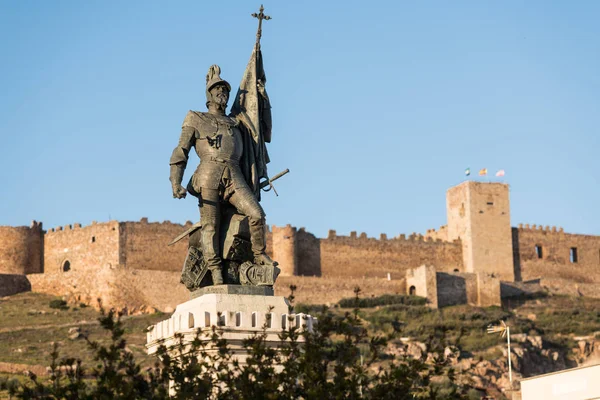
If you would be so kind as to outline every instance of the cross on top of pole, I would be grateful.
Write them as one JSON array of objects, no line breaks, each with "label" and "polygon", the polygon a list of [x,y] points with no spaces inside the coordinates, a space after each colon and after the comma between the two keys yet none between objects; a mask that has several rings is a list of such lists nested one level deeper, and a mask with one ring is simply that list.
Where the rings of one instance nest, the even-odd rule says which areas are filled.
[{"label": "cross on top of pole", "polygon": [[264,13],[264,8],[262,4],[261,5],[259,11],[259,13],[255,13],[251,14],[251,16],[256,18],[260,21],[259,22],[258,28],[256,36],[256,42],[259,44],[262,33],[262,20],[269,20],[272,18]]}]

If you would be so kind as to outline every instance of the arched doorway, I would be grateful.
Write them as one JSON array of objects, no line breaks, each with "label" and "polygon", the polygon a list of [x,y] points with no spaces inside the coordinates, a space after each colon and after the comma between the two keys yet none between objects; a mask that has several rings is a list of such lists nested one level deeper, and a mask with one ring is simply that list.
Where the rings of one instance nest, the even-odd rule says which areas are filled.
[{"label": "arched doorway", "polygon": [[68,272],[71,268],[71,265],[69,260],[65,260],[63,263],[62,267],[62,271],[64,272]]},{"label": "arched doorway", "polygon": [[413,284],[413,286],[410,286],[409,291],[409,295],[413,296],[416,295],[416,288]]}]

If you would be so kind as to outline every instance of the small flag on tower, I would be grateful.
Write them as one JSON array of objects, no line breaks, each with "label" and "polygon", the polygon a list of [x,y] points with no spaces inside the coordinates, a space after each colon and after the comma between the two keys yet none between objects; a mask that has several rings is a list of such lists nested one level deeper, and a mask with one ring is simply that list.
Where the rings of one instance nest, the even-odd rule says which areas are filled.
[{"label": "small flag on tower", "polygon": [[499,170],[496,174],[496,177],[503,177],[505,175],[505,171],[503,169]]},{"label": "small flag on tower", "polygon": [[465,175],[468,176],[470,176],[471,170],[470,172],[470,168],[467,168],[465,171]]},{"label": "small flag on tower", "polygon": [[484,176],[487,175],[487,168],[484,168],[480,170],[479,173],[480,176]]}]

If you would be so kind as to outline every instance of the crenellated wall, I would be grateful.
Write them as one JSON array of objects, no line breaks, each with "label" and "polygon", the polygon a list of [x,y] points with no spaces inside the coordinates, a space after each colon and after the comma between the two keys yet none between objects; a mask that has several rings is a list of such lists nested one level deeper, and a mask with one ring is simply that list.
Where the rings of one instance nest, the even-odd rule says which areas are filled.
[{"label": "crenellated wall", "polygon": [[167,221],[159,223],[155,222],[149,223],[147,218],[143,218],[138,222],[121,222],[121,244],[123,263],[126,268],[169,271],[181,271],[184,262],[187,255],[188,241],[186,237],[172,246],[167,246],[173,239],[192,226],[191,220],[183,225]]},{"label": "crenellated wall", "polygon": [[448,241],[448,228],[446,225],[442,226],[437,230],[433,229],[429,229],[427,230],[425,236],[424,234],[425,239],[432,238],[430,239],[437,240]]},{"label": "crenellated wall", "polygon": [[386,235],[382,234],[379,239],[369,238],[363,233],[358,237],[355,231],[348,236],[338,236],[335,231],[329,231],[328,238],[320,240],[321,266],[321,272],[323,276],[352,276],[385,277],[390,272],[392,279],[404,278],[406,270],[424,264],[435,265],[438,271],[446,271],[463,270],[461,243],[459,239],[453,242],[445,242],[441,240],[434,240],[414,233],[408,237],[401,235],[396,238],[388,239]]},{"label": "crenellated wall", "polygon": [[39,273],[43,272],[43,235],[42,224],[33,220],[30,226],[13,227],[7,226],[0,226],[0,274],[22,274]]},{"label": "crenellated wall", "polygon": [[[512,228],[515,269],[520,276],[521,280],[529,280],[537,278],[552,279],[565,279],[585,283],[600,283],[600,236],[584,235],[565,233],[562,228],[538,225],[520,224],[518,228]],[[575,249],[576,259],[572,260],[571,249]]]},{"label": "crenellated wall", "polygon": [[119,251],[120,227],[119,221],[111,221],[99,224],[94,221],[91,225],[83,227],[79,223],[53,228],[44,235],[44,272],[48,274],[67,273],[71,271],[89,271],[102,267],[117,268],[121,262]]}]

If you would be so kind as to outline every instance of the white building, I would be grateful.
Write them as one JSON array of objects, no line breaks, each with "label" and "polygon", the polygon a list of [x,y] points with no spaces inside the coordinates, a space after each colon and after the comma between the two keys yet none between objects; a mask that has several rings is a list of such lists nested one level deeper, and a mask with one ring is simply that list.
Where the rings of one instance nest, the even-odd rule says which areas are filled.
[{"label": "white building", "polygon": [[537,376],[521,380],[521,388],[522,400],[585,400],[600,399],[600,364],[596,364]]}]

